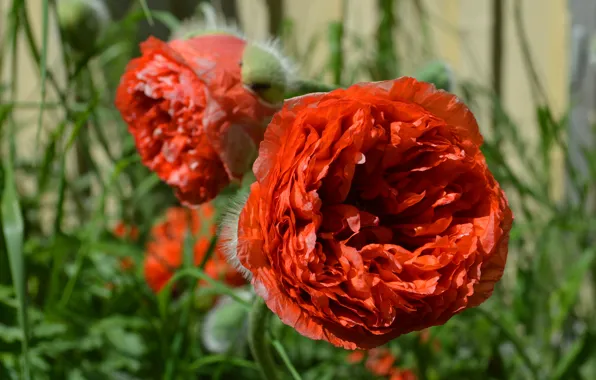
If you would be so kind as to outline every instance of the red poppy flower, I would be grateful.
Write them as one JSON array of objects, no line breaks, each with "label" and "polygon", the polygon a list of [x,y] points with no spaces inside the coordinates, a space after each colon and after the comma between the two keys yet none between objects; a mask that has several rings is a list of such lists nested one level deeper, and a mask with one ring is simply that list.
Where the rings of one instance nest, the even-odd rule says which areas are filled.
[{"label": "red poppy flower", "polygon": [[358,350],[350,353],[347,357],[347,362],[354,364],[362,362],[366,356],[365,366],[372,375],[388,378],[391,380],[416,380],[417,378],[415,374],[410,370],[402,369],[396,366],[397,359],[387,348],[375,348],[369,350],[366,352]]},{"label": "red poppy flower", "polygon": [[269,125],[253,168],[256,178],[238,221],[237,260],[250,273],[255,290],[280,319],[307,337],[326,340],[345,349],[377,347],[402,334],[445,323],[455,314],[481,303],[489,297],[505,266],[512,216],[506,197],[488,169],[480,147],[483,141],[473,114],[455,96],[409,77],[391,81],[361,84],[323,94],[313,94],[289,100]]},{"label": "red poppy flower", "polygon": [[[195,210],[181,208],[171,208],[167,210],[165,220],[154,227],[152,231],[152,239],[148,244],[144,267],[146,281],[153,291],[158,292],[163,288],[170,279],[175,270],[183,263],[183,249],[187,231],[198,237],[195,243],[193,253],[194,265],[200,265],[210,247],[210,240],[216,232],[216,227],[212,220],[214,211],[211,205],[205,204]],[[225,280],[230,286],[239,286],[245,283],[243,277],[231,267],[225,264],[225,256],[217,249],[205,265],[205,271],[211,278]]]},{"label": "red poppy flower", "polygon": [[141,44],[142,56],[131,61],[127,67],[117,91],[115,103],[135,140],[136,146],[143,163],[174,189],[179,199],[186,205],[197,205],[212,199],[232,180],[240,180],[256,156],[256,148],[262,138],[264,127],[277,108],[261,100],[257,94],[244,86],[241,75],[241,67],[246,41],[238,36],[224,34],[209,34],[185,40],[175,40],[167,43],[152,37]]},{"label": "red poppy flower", "polygon": [[356,350],[351,352],[347,355],[346,360],[349,363],[354,364],[359,363],[363,361],[365,357],[365,352],[360,350]]},{"label": "red poppy flower", "polygon": [[[139,231],[137,227],[128,225],[122,222],[118,222],[114,228],[113,233],[117,238],[125,240],[136,241],[139,237]],[[134,268],[135,262],[131,257],[125,257],[120,260],[120,268],[124,271],[128,271]]]},{"label": "red poppy flower", "polygon": [[139,229],[135,226],[129,226],[122,222],[118,222],[113,230],[113,235],[121,239],[137,240],[139,236]]},{"label": "red poppy flower", "polygon": [[373,374],[377,376],[387,376],[391,374],[394,369],[394,365],[396,361],[395,356],[387,349],[375,348],[377,349],[372,349],[368,352],[368,356],[365,364],[367,369]]},{"label": "red poppy flower", "polygon": [[391,374],[390,379],[391,380],[417,380],[417,376],[411,370],[405,369],[394,369]]}]

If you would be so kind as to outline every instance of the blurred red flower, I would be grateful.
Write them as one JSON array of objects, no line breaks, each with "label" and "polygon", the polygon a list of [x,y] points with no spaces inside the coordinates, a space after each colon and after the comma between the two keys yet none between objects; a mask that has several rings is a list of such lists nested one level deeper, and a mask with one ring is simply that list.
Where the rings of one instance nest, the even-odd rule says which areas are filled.
[{"label": "blurred red flower", "polygon": [[255,290],[284,322],[311,339],[323,339],[346,349],[378,347],[400,335],[444,323],[457,313],[480,304],[489,297],[505,266],[512,215],[505,195],[490,172],[480,148],[483,141],[473,114],[455,96],[409,77],[390,81],[360,84],[323,94],[313,94],[288,100],[269,125],[253,168],[257,180],[239,217],[237,255],[238,262],[251,273]]},{"label": "blurred red flower", "polygon": [[241,59],[247,41],[237,36],[225,34],[209,34],[185,40],[174,40],[167,43],[152,37],[141,44],[142,56],[131,61],[128,65],[117,90],[115,103],[135,140],[136,147],[144,164],[175,190],[178,197],[184,205],[197,205],[212,199],[232,180],[239,180],[249,168],[256,154],[256,148],[261,140],[266,122],[276,109],[262,102],[254,92],[245,89],[241,80]]},{"label": "blurred red flower", "polygon": [[376,376],[387,377],[391,380],[416,380],[417,378],[415,374],[410,370],[400,368],[396,366],[397,359],[387,348],[376,348],[366,351],[352,351],[347,357],[347,361],[352,364],[360,363],[366,358],[365,365],[369,372]]},{"label": "blurred red flower", "polygon": [[365,351],[357,350],[356,350],[349,353],[346,358],[347,362],[353,364],[360,363],[365,357]]},{"label": "blurred red flower", "polygon": [[123,271],[127,271],[133,269],[135,265],[135,263],[133,259],[129,257],[125,257],[120,260],[120,266]]},{"label": "blurred red flower", "polygon": [[417,376],[410,370],[406,369],[394,369],[391,374],[390,379],[391,380],[417,380]]},{"label": "blurred red flower", "polygon": [[124,222],[118,222],[113,230],[113,235],[121,239],[132,240],[137,240],[139,236],[139,229],[135,226],[126,225]]},{"label": "blurred red flower", "polygon": [[[113,235],[120,239],[124,240],[135,241],[139,238],[139,231],[137,227],[125,224],[124,222],[120,221],[116,225],[112,231]],[[125,257],[120,260],[120,266],[123,271],[128,271],[134,268],[135,264],[134,260],[130,257]]]},{"label": "blurred red flower", "polygon": [[393,372],[396,359],[393,355],[388,349],[380,348],[368,350],[368,356],[365,365],[368,370],[373,374],[377,376],[388,376]]},{"label": "blurred red flower", "polygon": [[[155,226],[152,230],[151,239],[147,245],[147,250],[144,265],[144,271],[146,280],[151,289],[157,293],[165,286],[175,271],[183,262],[183,249],[187,231],[198,237],[193,248],[194,260],[194,265],[200,265],[210,247],[210,240],[216,232],[216,227],[213,220],[214,210],[210,204],[205,204],[194,210],[183,208],[171,208],[166,211],[165,220]],[[203,269],[212,278],[224,281],[232,286],[239,286],[246,283],[242,275],[226,263],[224,255],[217,248]]]},{"label": "blurred red flower", "polygon": [[436,352],[440,351],[441,347],[441,344],[439,340],[431,337],[431,334],[429,329],[425,329],[420,331],[419,335],[420,343],[424,345],[426,345],[430,344],[433,350]]}]

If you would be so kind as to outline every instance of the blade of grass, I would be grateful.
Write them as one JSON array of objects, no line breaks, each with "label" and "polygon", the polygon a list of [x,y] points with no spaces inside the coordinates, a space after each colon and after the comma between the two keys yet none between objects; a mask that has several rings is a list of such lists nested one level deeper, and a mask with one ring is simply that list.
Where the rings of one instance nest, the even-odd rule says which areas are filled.
[{"label": "blade of grass", "polygon": [[[13,284],[19,304],[19,323],[23,333],[21,362],[22,366],[22,377],[26,380],[30,379],[30,369],[28,340],[29,336],[26,279],[26,268],[23,251],[24,223],[22,217],[17,189],[13,164],[16,156],[16,145],[15,141],[16,125],[10,113],[9,118],[10,131],[8,131],[9,147],[9,152],[3,160],[4,176],[4,187],[2,191],[2,198],[0,202],[3,233],[8,256]],[[14,0],[11,7],[10,16],[11,23],[9,31],[11,64],[11,78],[12,82],[10,87],[11,103],[16,101],[18,63],[17,59],[18,45],[18,34],[21,19],[20,15],[24,5],[24,0]]]},{"label": "blade of grass", "polygon": [[580,378],[572,376],[578,373],[580,368],[583,363],[591,358],[592,352],[596,346],[592,343],[593,334],[587,333],[576,340],[571,347],[566,350],[566,353],[560,361],[556,365],[552,376],[552,380],[561,380],[575,378]]},{"label": "blade of grass", "polygon": [[377,31],[377,38],[376,75],[372,80],[384,80],[396,78],[400,72],[399,63],[394,41],[394,36],[396,35],[398,26],[395,15],[395,9],[398,5],[398,1],[394,0],[378,0],[378,7],[380,19]]},{"label": "blade of grass", "polygon": [[596,258],[596,249],[592,247],[584,252],[580,258],[578,259],[561,274],[564,280],[556,291],[551,294],[549,301],[553,320],[551,329],[554,332],[562,330],[563,324],[567,319],[572,308],[575,304],[578,297],[585,277],[588,273]]},{"label": "blade of grass", "polygon": [[522,0],[516,0],[514,4],[514,24],[520,46],[521,51],[524,62],[523,66],[527,69],[527,74],[530,80],[533,99],[536,105],[544,105],[548,106],[549,103],[548,98],[537,71],[532,55],[529,39],[527,35],[523,18]]},{"label": "blade of grass", "polygon": [[[186,297],[180,318],[179,328],[177,330],[172,341],[169,354],[166,360],[166,371],[164,379],[169,380],[176,378],[176,365],[180,358],[180,352],[184,338],[187,334],[186,328],[188,327],[194,301],[194,281],[191,278],[190,281],[185,281]],[[196,239],[192,232],[191,228],[187,228],[184,241],[183,262],[184,268],[193,268],[194,262],[194,247]],[[187,213],[188,223],[188,227],[192,226],[191,213]]]},{"label": "blade of grass", "polygon": [[45,107],[46,93],[47,59],[48,41],[48,1],[42,1],[42,47],[40,60],[41,82],[40,96],[41,96],[40,102],[37,128],[36,135],[35,146],[38,147],[42,126],[44,110]]},{"label": "blade of grass", "polygon": [[156,174],[152,173],[145,177],[135,188],[134,192],[132,196],[132,205],[135,206],[161,182],[160,178]]},{"label": "blade of grass", "polygon": [[146,0],[139,0],[140,3],[144,14],[149,24],[149,25],[153,26],[154,24],[154,22],[153,17],[149,8],[147,4]]},{"label": "blade of grass", "polygon": [[158,296],[159,309],[162,316],[166,314],[167,298],[163,296],[171,294],[171,289],[174,284],[181,279],[187,277],[195,278],[199,280],[204,280],[220,294],[229,296],[234,300],[249,309],[251,308],[251,304],[237,294],[233,290],[223,283],[213,279],[200,269],[198,268],[186,268],[178,271],[170,278]]},{"label": "blade of grass", "polygon": [[84,232],[84,241],[82,246],[78,253],[75,264],[75,269],[73,274],[69,279],[65,287],[58,305],[63,309],[69,302],[86,257],[94,243],[97,241],[102,230],[99,223],[104,213],[107,194],[117,180],[119,176],[126,167],[138,161],[138,156],[129,157],[121,159],[115,166],[109,182],[99,199],[93,215]]},{"label": "blade of grass", "polygon": [[470,309],[482,316],[499,329],[502,334],[510,341],[524,363],[524,364],[531,374],[530,378],[536,380],[540,379],[538,367],[528,355],[525,348],[526,346],[517,335],[506,323],[504,319],[494,315],[480,307],[472,309]]},{"label": "blade of grass", "polygon": [[329,66],[333,79],[333,83],[339,86],[342,82],[342,75],[344,63],[344,58],[342,42],[343,44],[344,26],[342,21],[338,21],[329,23],[328,31],[329,49],[330,57]]},{"label": "blade of grass", "polygon": [[281,358],[288,370],[291,374],[293,379],[296,380],[302,380],[301,376],[293,365],[282,344],[278,340],[274,340],[273,339],[272,344]]},{"label": "blade of grass", "polygon": [[229,356],[225,355],[209,355],[201,358],[193,362],[189,367],[189,371],[195,372],[202,367],[207,366],[211,364],[222,363],[229,365],[250,369],[257,371],[259,370],[258,366],[253,362],[239,358]]},{"label": "blade of grass", "polygon": [[1,210],[3,234],[8,255],[12,279],[19,304],[19,323],[23,332],[22,348],[23,372],[24,379],[29,379],[28,348],[28,338],[29,334],[28,327],[25,263],[23,253],[23,244],[24,226],[15,181],[12,160],[9,153],[9,158],[4,160],[4,187],[2,193]]},{"label": "blade of grass", "polygon": [[52,227],[52,236],[55,238],[56,235],[61,232],[61,229],[64,212],[64,204],[66,196],[66,166],[65,155],[63,155],[60,161],[59,181],[58,188],[58,197],[56,205],[56,213],[53,226]]}]

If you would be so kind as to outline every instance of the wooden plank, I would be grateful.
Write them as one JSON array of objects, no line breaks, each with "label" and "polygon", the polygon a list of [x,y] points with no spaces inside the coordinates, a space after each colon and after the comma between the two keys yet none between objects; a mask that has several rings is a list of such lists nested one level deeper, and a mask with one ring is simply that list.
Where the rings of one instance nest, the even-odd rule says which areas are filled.
[{"label": "wooden plank", "polygon": [[[571,34],[570,85],[571,109],[569,131],[570,157],[572,163],[580,173],[587,175],[587,163],[581,152],[581,147],[589,147],[593,149],[596,143],[591,127],[596,123],[596,53],[595,49],[596,35],[596,2],[592,0],[569,0],[569,7],[571,18]],[[572,200],[575,196],[572,192],[570,186],[566,186]]]}]

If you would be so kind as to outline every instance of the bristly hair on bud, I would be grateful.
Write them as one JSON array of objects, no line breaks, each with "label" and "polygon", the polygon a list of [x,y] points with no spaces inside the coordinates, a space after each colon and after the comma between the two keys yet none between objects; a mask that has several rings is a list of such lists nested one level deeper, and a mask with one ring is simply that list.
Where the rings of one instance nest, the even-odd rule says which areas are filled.
[{"label": "bristly hair on bud", "polygon": [[249,282],[252,277],[252,273],[241,264],[237,256],[238,230],[238,224],[240,215],[249,196],[250,188],[243,188],[229,200],[229,203],[223,211],[220,224],[219,243],[218,241],[219,248],[225,255],[229,264],[245,277]]},{"label": "bristly hair on bud", "polygon": [[242,56],[242,79],[244,86],[247,90],[257,94],[263,103],[270,106],[280,106],[284,99],[286,92],[293,86],[297,76],[297,68],[294,62],[284,55],[282,51],[281,45],[278,39],[270,39],[266,41],[249,41]]},{"label": "bristly hair on bud", "polygon": [[170,40],[183,40],[195,37],[218,34],[224,34],[236,36],[246,42],[241,64],[242,81],[246,90],[256,95],[264,105],[276,108],[280,107],[288,90],[292,89],[297,81],[298,70],[296,64],[283,53],[279,39],[273,38],[263,41],[254,41],[247,38],[242,32],[237,25],[226,21],[222,14],[218,12],[212,5],[203,2],[200,6],[201,15],[185,20],[173,33]]},{"label": "bristly hair on bud", "polygon": [[215,8],[209,3],[204,2],[199,5],[200,15],[193,16],[184,20],[172,34],[169,40],[174,40],[187,39],[203,35],[216,34],[228,34],[236,36],[243,39],[246,39],[238,26],[234,23],[226,21],[223,15],[219,14]]}]

